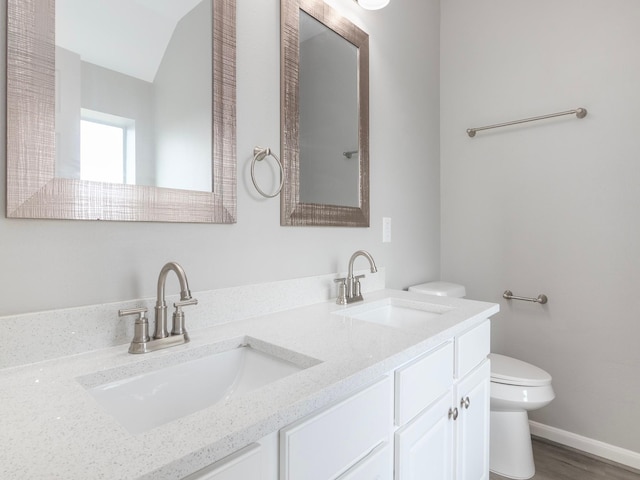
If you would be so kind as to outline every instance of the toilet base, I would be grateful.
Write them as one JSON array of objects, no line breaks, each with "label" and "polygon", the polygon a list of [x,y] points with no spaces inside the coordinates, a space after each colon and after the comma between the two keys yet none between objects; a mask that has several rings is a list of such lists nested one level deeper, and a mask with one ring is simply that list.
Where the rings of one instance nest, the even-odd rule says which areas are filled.
[{"label": "toilet base", "polygon": [[490,470],[497,474],[508,478],[522,480],[528,479],[534,476],[535,470],[527,411],[490,411]]}]

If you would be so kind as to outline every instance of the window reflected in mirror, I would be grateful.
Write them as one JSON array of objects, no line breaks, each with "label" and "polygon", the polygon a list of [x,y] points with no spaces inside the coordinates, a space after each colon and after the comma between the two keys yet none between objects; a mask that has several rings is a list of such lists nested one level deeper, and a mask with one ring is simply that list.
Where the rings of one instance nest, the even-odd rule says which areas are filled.
[{"label": "window reflected in mirror", "polygon": [[126,156],[126,131],[123,127],[103,123],[83,118],[80,123],[80,179],[84,180],[114,183],[127,183],[131,181],[135,184],[135,179],[127,178],[127,168],[135,169],[135,157]]}]

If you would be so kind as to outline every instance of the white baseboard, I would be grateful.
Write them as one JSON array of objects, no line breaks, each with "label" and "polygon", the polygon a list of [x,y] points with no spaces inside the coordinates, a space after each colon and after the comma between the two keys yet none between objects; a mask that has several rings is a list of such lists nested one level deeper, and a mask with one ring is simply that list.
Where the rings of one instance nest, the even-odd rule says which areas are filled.
[{"label": "white baseboard", "polygon": [[553,427],[548,426],[534,421],[529,421],[531,434],[554,442],[563,445],[577,449],[585,452],[635,469],[640,470],[640,453],[618,447]]}]

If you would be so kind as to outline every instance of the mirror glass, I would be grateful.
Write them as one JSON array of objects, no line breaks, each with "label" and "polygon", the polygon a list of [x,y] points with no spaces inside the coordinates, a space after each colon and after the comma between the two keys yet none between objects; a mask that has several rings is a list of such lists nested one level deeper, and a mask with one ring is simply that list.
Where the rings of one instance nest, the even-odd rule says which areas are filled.
[{"label": "mirror glass", "polygon": [[360,207],[359,191],[358,120],[358,48],[302,10],[300,19],[299,52],[299,122],[300,202],[305,203],[340,205],[354,207]]},{"label": "mirror glass", "polygon": [[282,152],[285,180],[281,202],[281,225],[296,225],[369,226],[368,42],[368,35],[320,0],[282,0],[282,103],[281,108],[282,130]]},{"label": "mirror glass", "polygon": [[236,222],[235,39],[235,0],[8,0],[7,20],[7,217],[223,223]]},{"label": "mirror glass", "polygon": [[212,191],[211,145],[212,93],[212,0],[56,0],[55,13],[56,117],[56,177],[204,191]]}]

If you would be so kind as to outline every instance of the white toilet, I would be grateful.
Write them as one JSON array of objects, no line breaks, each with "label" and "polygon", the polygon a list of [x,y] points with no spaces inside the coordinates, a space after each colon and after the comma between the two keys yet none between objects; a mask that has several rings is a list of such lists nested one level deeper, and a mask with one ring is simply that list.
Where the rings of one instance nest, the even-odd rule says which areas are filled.
[{"label": "white toilet", "polygon": [[535,470],[527,411],[541,408],[549,404],[555,396],[551,383],[551,376],[545,371],[528,363],[507,356],[491,353],[489,357],[491,361],[490,428],[490,470],[498,474],[512,479],[528,479],[534,476]]},{"label": "white toilet", "polygon": [[[527,411],[543,407],[550,403],[555,396],[551,383],[551,377],[546,371],[527,363],[507,356],[491,353],[489,357],[491,361],[490,420],[490,470],[499,475],[515,479],[530,479],[535,473]],[[466,292],[463,286],[446,282],[430,282],[408,288],[412,292],[443,296],[464,297]]]}]

